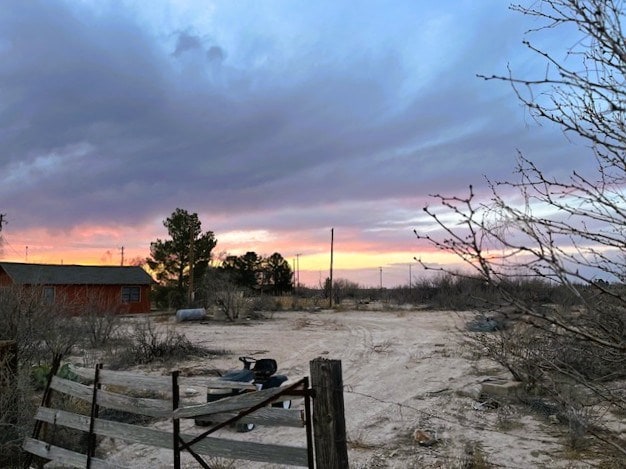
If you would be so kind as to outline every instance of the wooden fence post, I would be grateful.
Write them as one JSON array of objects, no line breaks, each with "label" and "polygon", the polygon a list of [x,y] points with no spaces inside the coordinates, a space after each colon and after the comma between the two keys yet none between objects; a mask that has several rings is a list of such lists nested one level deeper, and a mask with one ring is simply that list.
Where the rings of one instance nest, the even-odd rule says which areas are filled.
[{"label": "wooden fence post", "polygon": [[96,435],[94,431],[95,425],[95,421],[99,416],[98,393],[101,389],[100,372],[103,368],[103,364],[97,364],[95,368],[94,375],[93,389],[91,406],[88,439],[87,462],[86,469],[91,469],[92,460],[95,456],[97,441]]},{"label": "wooden fence post", "polygon": [[314,392],[313,407],[313,421],[316,467],[322,469],[348,469],[348,463],[343,392],[343,387],[341,361],[317,358],[310,362],[311,385]]},{"label": "wooden fence post", "polygon": [[[180,450],[180,420],[176,417],[172,416],[173,428],[173,465],[174,469],[180,469],[181,465]],[[180,404],[179,385],[178,381],[179,371],[176,370],[171,373],[172,381],[172,407],[173,411],[177,410]]]}]

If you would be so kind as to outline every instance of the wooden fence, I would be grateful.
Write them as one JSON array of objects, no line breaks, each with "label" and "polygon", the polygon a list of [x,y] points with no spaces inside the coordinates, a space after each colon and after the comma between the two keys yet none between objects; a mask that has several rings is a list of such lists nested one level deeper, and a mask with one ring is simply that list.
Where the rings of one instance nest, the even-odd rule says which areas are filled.
[{"label": "wooden fence", "polygon": [[[254,385],[221,380],[217,378],[183,377],[176,371],[169,376],[158,376],[108,370],[98,366],[94,369],[72,367],[71,371],[89,385],[51,375],[42,405],[35,415],[36,423],[32,437],[25,440],[23,448],[31,454],[69,467],[104,468],[123,467],[95,456],[97,436],[119,439],[131,444],[135,443],[172,450],[172,467],[179,469],[181,465],[181,451],[188,451],[202,468],[211,468],[202,456],[236,459],[313,468],[343,469],[348,467],[340,361],[317,359],[311,362],[311,387],[307,377],[286,386],[257,391]],[[303,437],[304,446],[290,446],[242,441],[210,436],[213,432],[236,423],[249,423],[304,428]],[[101,418],[103,408],[171,420],[172,430],[168,431]],[[205,388],[239,389],[246,392],[216,401],[200,404],[187,402],[180,397],[180,388]],[[86,433],[87,451],[83,453],[56,446],[49,436],[54,433],[56,425]],[[51,392],[78,399],[90,407],[90,414],[86,415],[49,407]],[[180,419],[209,418],[212,426],[198,434],[180,433]],[[269,406],[273,402],[291,398],[304,398],[304,409],[287,409]],[[147,391],[168,396],[163,398],[132,397]],[[47,432],[42,432],[42,426],[47,426]]]}]

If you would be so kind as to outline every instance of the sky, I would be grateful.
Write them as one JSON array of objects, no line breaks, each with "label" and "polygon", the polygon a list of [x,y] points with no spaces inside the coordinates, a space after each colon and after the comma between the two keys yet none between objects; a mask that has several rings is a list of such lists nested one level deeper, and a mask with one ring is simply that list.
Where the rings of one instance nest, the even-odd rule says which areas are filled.
[{"label": "sky", "polygon": [[[331,227],[334,231],[334,275],[370,286],[405,284],[421,274],[415,256],[433,264],[453,261],[416,240],[413,231],[438,234],[422,207],[436,203],[430,194],[464,194],[472,183],[480,196],[486,194],[484,178],[510,179],[518,151],[538,162],[547,174],[564,174],[585,161],[586,149],[569,143],[558,128],[538,124],[525,112],[508,84],[482,80],[475,75],[507,74],[507,66],[523,77],[546,66],[523,47],[524,32],[535,25],[532,19],[509,10],[505,0],[382,1],[232,0],[72,0],[3,0],[0,6],[0,213],[6,214],[0,258],[6,261],[119,265],[123,246],[126,262],[149,255],[150,242],[168,237],[162,222],[178,207],[199,214],[203,229],[213,231],[218,241],[215,253],[280,253],[292,263],[298,257],[301,282],[315,287],[328,275]],[[562,47],[564,38],[550,35],[540,39],[544,47]]]}]

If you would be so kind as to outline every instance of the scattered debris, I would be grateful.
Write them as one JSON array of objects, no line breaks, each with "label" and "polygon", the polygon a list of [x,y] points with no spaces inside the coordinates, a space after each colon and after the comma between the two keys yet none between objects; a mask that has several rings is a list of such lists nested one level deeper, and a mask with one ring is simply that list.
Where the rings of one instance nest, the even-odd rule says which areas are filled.
[{"label": "scattered debris", "polygon": [[418,429],[416,429],[413,434],[414,440],[418,442],[419,445],[424,446],[432,446],[438,442],[436,432],[429,431],[425,431]]},{"label": "scattered debris", "polygon": [[493,399],[487,399],[487,400],[480,402],[476,402],[472,404],[472,408],[475,410],[480,410],[480,411],[488,409],[496,409],[500,407],[500,403],[497,401]]},{"label": "scattered debris", "polygon": [[504,321],[500,319],[479,314],[475,316],[473,320],[469,321],[466,326],[467,330],[471,332],[493,332],[505,329]]}]

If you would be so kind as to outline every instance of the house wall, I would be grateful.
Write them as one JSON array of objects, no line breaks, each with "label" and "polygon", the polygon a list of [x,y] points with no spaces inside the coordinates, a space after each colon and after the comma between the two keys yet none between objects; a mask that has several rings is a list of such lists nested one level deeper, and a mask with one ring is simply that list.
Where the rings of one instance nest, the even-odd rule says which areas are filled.
[{"label": "house wall", "polygon": [[0,286],[5,286],[12,285],[12,282],[9,276],[6,274],[2,268],[0,268]]},{"label": "house wall", "polygon": [[[140,302],[122,303],[122,285],[54,285],[54,304],[63,306],[73,310],[78,314],[83,313],[88,306],[96,312],[114,312],[120,314],[138,314],[150,312],[150,285],[123,285],[126,286],[136,286],[140,288]],[[5,286],[13,285],[12,281],[4,271],[0,268],[0,287]],[[38,285],[37,288],[43,288],[48,286]]]},{"label": "house wall", "polygon": [[77,314],[91,308],[93,312],[112,312],[120,314],[129,314],[150,313],[150,287],[145,285],[126,285],[140,288],[140,298],[139,302],[122,303],[122,285],[55,285],[55,304],[65,304],[71,309],[76,309]]}]

